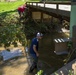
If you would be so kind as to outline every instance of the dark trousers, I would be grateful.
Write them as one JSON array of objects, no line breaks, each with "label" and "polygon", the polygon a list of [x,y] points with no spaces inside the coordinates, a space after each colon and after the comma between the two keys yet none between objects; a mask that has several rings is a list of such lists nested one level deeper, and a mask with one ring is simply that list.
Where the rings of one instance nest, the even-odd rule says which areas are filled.
[{"label": "dark trousers", "polygon": [[32,64],[30,68],[29,72],[33,72],[33,70],[37,68],[38,58],[39,57],[35,57],[31,56],[32,62]]},{"label": "dark trousers", "polygon": [[18,13],[21,18],[21,13],[18,9]]},{"label": "dark trousers", "polygon": [[21,14],[23,16],[25,13],[18,10],[18,13],[21,18]]}]

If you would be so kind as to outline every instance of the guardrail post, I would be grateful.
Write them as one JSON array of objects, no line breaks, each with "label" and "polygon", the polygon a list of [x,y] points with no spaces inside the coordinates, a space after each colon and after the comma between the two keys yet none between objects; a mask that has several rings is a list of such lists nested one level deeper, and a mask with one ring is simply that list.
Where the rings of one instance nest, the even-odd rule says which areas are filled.
[{"label": "guardrail post", "polygon": [[44,10],[45,8],[45,1],[44,3]]},{"label": "guardrail post", "polygon": [[33,7],[33,3],[32,1],[32,5]]},{"label": "guardrail post", "polygon": [[43,22],[43,12],[41,12],[41,22]]},{"label": "guardrail post", "polygon": [[57,2],[56,6],[57,16],[58,14],[58,8],[59,4]]},{"label": "guardrail post", "polygon": [[38,3],[36,3],[36,8],[38,5]]}]

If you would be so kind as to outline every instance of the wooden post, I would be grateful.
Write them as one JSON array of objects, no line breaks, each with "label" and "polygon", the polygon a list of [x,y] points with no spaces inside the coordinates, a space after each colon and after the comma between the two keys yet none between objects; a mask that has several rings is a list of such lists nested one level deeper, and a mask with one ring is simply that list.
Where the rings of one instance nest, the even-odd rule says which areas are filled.
[{"label": "wooden post", "polygon": [[58,6],[59,4],[57,2],[56,7],[57,15],[58,17]]},{"label": "wooden post", "polygon": [[38,5],[38,3],[36,3],[36,8]]},{"label": "wooden post", "polygon": [[45,7],[45,1],[44,3],[44,9]]},{"label": "wooden post", "polygon": [[41,22],[43,22],[43,12],[41,12]]}]

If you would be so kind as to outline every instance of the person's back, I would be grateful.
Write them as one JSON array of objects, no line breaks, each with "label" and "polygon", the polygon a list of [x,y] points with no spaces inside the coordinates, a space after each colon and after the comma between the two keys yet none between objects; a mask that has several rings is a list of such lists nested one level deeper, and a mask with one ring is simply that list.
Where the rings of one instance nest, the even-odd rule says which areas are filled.
[{"label": "person's back", "polygon": [[21,7],[18,7],[18,10],[21,12],[23,12],[25,8],[23,6],[19,6]]},{"label": "person's back", "polygon": [[20,16],[20,18],[22,14],[23,15],[26,8],[26,5],[21,5],[23,6],[19,6],[18,9],[17,9]]},{"label": "person's back", "polygon": [[36,54],[33,48],[33,45],[36,45],[36,49],[38,52],[38,39],[37,38],[33,38],[31,43],[30,50],[30,54],[34,57],[36,57]]}]

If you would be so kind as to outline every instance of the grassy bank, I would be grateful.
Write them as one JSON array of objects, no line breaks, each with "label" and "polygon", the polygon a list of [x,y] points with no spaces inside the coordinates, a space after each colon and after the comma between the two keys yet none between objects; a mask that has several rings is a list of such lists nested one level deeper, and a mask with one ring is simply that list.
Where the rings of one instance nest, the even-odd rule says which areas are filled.
[{"label": "grassy bank", "polygon": [[18,1],[14,2],[0,2],[0,13],[7,12],[7,11],[11,11],[12,9],[12,11],[17,9],[18,7],[19,6],[25,3],[26,2],[21,1]]},{"label": "grassy bank", "polygon": [[[3,42],[3,44],[8,43],[8,42],[6,42],[6,39],[8,39],[8,41],[13,41],[16,42],[17,39],[20,38],[21,42],[22,42],[22,39],[24,41],[24,38],[20,38],[20,36],[16,35],[16,33],[18,33],[19,32],[19,35],[20,35],[21,32],[21,36],[23,34],[23,36],[22,37],[25,36],[24,33],[20,27],[22,27],[22,25],[20,24],[20,22],[19,22],[19,14],[17,13],[17,10],[16,10],[20,6],[26,3],[22,1],[16,1],[16,2],[0,2],[0,29],[2,29],[2,30],[0,30],[0,33],[2,33],[0,37],[2,40],[4,40],[4,42],[3,41],[1,42],[0,40],[0,44],[2,46],[1,44],[2,44],[2,42]],[[15,29],[18,29],[18,30],[15,31]],[[6,36],[3,36],[5,34]],[[9,46],[10,46],[10,43],[9,43]],[[12,32],[13,30],[14,32]],[[17,37],[17,39],[15,39]],[[14,43],[17,44],[17,43]],[[12,30],[12,29],[14,29]],[[6,31],[6,30],[8,30]],[[14,33],[12,34],[12,33]],[[3,37],[5,37],[3,38]],[[9,38],[11,38],[9,39]],[[13,39],[13,38],[15,38]],[[10,40],[10,39],[12,39]],[[10,28],[9,28],[10,27]],[[20,30],[19,29],[20,29]],[[4,32],[4,33],[3,33]],[[2,35],[3,34],[3,35]],[[7,35],[8,35],[8,36]],[[14,40],[15,40],[15,41]],[[6,45],[7,45],[7,44]]]}]

